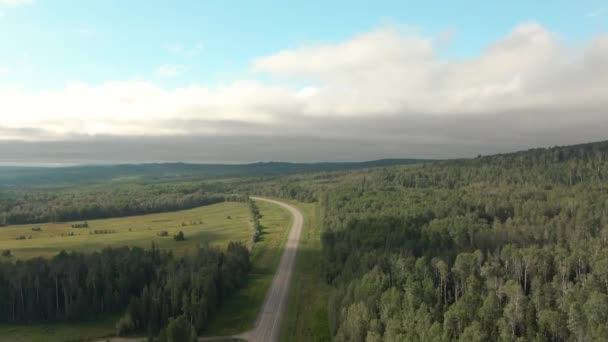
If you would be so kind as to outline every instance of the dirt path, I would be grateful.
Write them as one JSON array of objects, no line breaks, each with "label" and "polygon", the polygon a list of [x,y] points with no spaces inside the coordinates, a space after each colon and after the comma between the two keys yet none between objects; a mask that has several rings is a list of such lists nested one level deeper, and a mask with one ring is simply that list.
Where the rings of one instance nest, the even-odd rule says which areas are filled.
[{"label": "dirt path", "polygon": [[[281,320],[285,313],[285,305],[292,276],[293,269],[303,225],[303,217],[300,211],[295,207],[283,202],[259,197],[250,197],[258,201],[266,201],[283,207],[290,211],[293,216],[293,222],[284,251],[263,305],[261,310],[258,315],[254,329],[235,336],[219,337],[211,337],[199,338],[199,341],[232,341],[245,340],[251,342],[274,342],[278,340],[278,336],[280,332]],[[110,341],[113,342],[124,342],[145,341],[145,338],[109,338],[99,340],[98,342]]]}]

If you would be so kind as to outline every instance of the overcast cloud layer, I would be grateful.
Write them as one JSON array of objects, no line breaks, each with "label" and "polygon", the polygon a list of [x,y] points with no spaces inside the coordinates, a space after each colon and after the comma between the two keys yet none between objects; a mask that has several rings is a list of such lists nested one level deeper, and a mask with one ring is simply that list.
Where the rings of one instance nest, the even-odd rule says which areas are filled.
[{"label": "overcast cloud layer", "polygon": [[[608,34],[574,46],[562,43],[559,37],[535,23],[524,23],[474,57],[458,60],[439,58],[434,39],[391,28],[383,28],[354,37],[338,44],[309,46],[284,51],[252,61],[251,69],[270,81],[247,79],[213,86],[196,85],[168,90],[147,82],[109,82],[99,85],[69,84],[63,89],[32,93],[17,89],[0,89],[0,163],[64,163],[167,161],[232,162],[263,160],[313,161],[318,160],[359,160],[389,157],[448,158],[502,152],[525,148],[603,140],[608,137]],[[168,66],[158,72],[168,77],[188,69]]]}]

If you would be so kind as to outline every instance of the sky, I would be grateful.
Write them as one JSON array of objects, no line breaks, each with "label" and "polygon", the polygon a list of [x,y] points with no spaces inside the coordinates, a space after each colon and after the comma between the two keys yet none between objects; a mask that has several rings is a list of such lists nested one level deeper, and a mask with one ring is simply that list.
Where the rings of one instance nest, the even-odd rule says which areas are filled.
[{"label": "sky", "polygon": [[142,1],[0,0],[0,164],[71,164],[180,161],[215,163],[233,163],[263,161],[352,161],[388,158],[461,158],[533,148],[608,140],[608,4],[604,1],[458,1],[281,1]]}]

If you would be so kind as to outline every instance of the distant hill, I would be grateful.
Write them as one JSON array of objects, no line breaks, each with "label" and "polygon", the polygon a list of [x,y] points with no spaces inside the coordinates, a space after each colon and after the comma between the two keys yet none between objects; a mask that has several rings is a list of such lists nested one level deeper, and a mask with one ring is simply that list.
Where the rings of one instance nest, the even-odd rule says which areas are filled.
[{"label": "distant hill", "polygon": [[284,162],[265,162],[246,164],[205,164],[171,163],[137,164],[107,165],[60,167],[30,167],[0,166],[0,186],[30,186],[63,185],[117,181],[134,181],[151,182],[158,181],[211,179],[249,177],[263,177],[315,172],[338,171],[429,162],[433,160],[413,159],[384,159],[375,161],[357,162],[288,163]]}]

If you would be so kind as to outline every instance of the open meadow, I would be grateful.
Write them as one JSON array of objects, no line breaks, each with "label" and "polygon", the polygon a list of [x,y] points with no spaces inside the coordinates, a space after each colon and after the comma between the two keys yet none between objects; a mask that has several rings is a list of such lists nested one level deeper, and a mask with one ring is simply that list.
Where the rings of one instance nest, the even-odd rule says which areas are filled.
[{"label": "open meadow", "polygon": [[[72,225],[82,225],[86,221],[41,224],[17,225],[0,228],[0,251],[10,250],[14,258],[25,259],[39,256],[50,257],[63,250],[88,252],[105,248],[124,246],[149,248],[153,242],[162,249],[170,249],[179,254],[200,243],[209,243],[213,245],[224,246],[231,241],[240,241],[248,244],[251,239],[250,213],[246,203],[225,202],[182,211],[87,221],[88,228],[72,228]],[[175,242],[173,236],[181,230],[185,235],[186,241]],[[163,232],[167,232],[167,236],[159,236]]]}]

